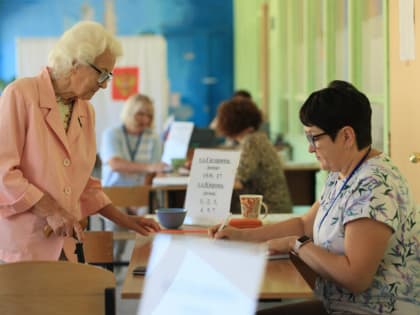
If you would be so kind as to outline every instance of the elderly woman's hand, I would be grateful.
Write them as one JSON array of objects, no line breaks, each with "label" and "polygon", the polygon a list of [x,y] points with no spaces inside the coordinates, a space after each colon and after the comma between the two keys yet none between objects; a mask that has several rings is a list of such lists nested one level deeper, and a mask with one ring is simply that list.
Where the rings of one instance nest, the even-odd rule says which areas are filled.
[{"label": "elderly woman's hand", "polygon": [[78,241],[83,241],[84,237],[83,229],[81,225],[76,218],[71,214],[63,209],[62,211],[58,211],[46,217],[47,222],[56,235],[62,236],[75,237]]},{"label": "elderly woman's hand", "polygon": [[130,223],[129,224],[128,228],[140,234],[147,236],[151,233],[159,232],[161,230],[159,224],[153,219],[140,216],[129,216]]},{"label": "elderly woman's hand", "polygon": [[33,206],[32,211],[34,214],[45,219],[49,227],[56,235],[61,236],[68,236],[70,237],[75,236],[78,240],[82,241],[84,237],[83,233],[83,229],[76,217],[66,210],[59,205],[56,200],[52,198],[49,194],[45,193],[43,197]]}]

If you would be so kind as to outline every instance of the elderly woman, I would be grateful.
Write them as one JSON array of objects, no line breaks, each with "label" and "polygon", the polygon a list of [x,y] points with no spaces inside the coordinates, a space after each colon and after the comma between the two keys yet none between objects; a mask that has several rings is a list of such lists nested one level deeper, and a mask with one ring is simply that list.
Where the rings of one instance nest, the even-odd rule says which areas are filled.
[{"label": "elderly woman", "polygon": [[219,132],[223,135],[239,142],[241,150],[241,156],[236,175],[236,180],[235,187],[239,187],[233,193],[231,211],[235,213],[240,212],[239,194],[261,194],[271,213],[290,213],[292,210],[292,206],[288,188],[281,161],[275,149],[264,132],[258,131],[262,121],[262,113],[255,104],[250,100],[242,97],[232,99],[222,103],[218,110],[218,126]]},{"label": "elderly woman", "polygon": [[[153,104],[149,96],[138,94],[128,98],[123,107],[121,115],[122,125],[105,130],[102,139],[100,154],[102,162],[102,182],[103,186],[124,186],[145,185],[145,176],[149,173],[161,172],[168,166],[164,163],[160,162],[162,145],[158,135],[152,131],[154,112]],[[121,260],[126,245],[126,241],[114,243],[114,255],[117,261]],[[106,220],[105,225],[107,230],[116,231],[124,230],[124,228],[115,224],[112,221]],[[133,208],[126,208],[125,211],[130,214],[137,214],[137,209]]]},{"label": "elderly woman", "polygon": [[[0,132],[3,136],[0,151],[0,260],[8,262],[27,260],[58,260],[62,251],[64,236],[76,236],[79,240],[83,240],[83,232],[79,220],[95,213],[99,213],[117,223],[142,234],[159,230],[158,223],[147,218],[128,216],[115,208],[102,190],[99,180],[90,177],[96,158],[94,109],[88,101],[101,88],[106,88],[117,58],[123,53],[120,43],[97,22],[80,22],[64,33],[50,53],[47,67],[37,76],[16,80],[5,89],[0,101]],[[48,225],[54,233],[47,238],[43,230]]]},{"label": "elderly woman", "polygon": [[240,231],[230,228],[217,233],[214,227],[209,232],[217,238],[223,237],[251,241],[267,241],[271,252],[285,252],[293,251],[318,274],[315,290],[316,295],[323,303],[315,301],[294,304],[262,311],[258,314],[391,314],[395,315],[418,314],[420,303],[420,242],[419,210],[415,205],[406,181],[398,169],[387,156],[371,147],[371,109],[369,101],[365,95],[346,82],[335,81],[327,88],[312,93],[300,109],[300,116],[309,145],[309,151],[315,154],[323,169],[330,171],[320,200],[303,216],[252,230]]}]

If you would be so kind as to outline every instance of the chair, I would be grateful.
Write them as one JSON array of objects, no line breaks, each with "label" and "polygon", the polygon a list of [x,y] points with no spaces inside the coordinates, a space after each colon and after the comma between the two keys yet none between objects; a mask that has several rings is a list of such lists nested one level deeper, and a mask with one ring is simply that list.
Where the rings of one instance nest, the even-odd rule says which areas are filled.
[{"label": "chair", "polygon": [[136,206],[134,207],[149,206],[149,197],[150,187],[145,185],[141,186],[122,186],[104,187],[103,189],[106,194],[111,200],[114,205],[118,207],[125,207]]},{"label": "chair", "polygon": [[[85,237],[83,244],[85,260],[89,264],[102,266],[111,271],[113,271],[113,232],[109,231],[87,231],[84,233]],[[68,260],[72,262],[77,262],[77,257],[75,253],[76,240],[73,238],[66,237],[64,243],[63,249]]]},{"label": "chair", "polygon": [[[136,207],[149,206],[150,186],[144,185],[139,186],[122,186],[104,187],[103,189],[105,193],[111,200],[113,204],[117,207],[125,208],[128,207]],[[114,241],[126,241],[130,239],[135,239],[135,233],[122,231],[123,232],[114,232]],[[114,261],[113,265],[121,265],[125,266],[128,265],[128,261]],[[103,227],[105,225],[103,221]]]},{"label": "chair", "polygon": [[[149,206],[150,186],[142,185],[144,186],[124,186],[102,187],[105,193],[111,200],[113,204],[117,207],[125,208],[128,207],[136,207]],[[136,237],[132,236],[130,237],[128,233],[127,237],[116,236],[116,239],[133,239]],[[103,222],[103,230],[104,228],[104,224]]]},{"label": "chair", "polygon": [[0,314],[15,315],[29,314],[34,315],[104,315],[115,315],[115,288],[116,284],[114,274],[100,267],[61,261],[25,261],[27,262],[8,263],[0,265]]}]

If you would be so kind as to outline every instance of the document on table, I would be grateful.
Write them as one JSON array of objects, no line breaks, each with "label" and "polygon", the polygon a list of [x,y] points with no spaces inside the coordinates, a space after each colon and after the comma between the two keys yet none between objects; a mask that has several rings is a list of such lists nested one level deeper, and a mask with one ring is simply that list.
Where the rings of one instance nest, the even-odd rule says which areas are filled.
[{"label": "document on table", "polygon": [[267,248],[265,244],[245,243],[197,237],[157,234],[154,239],[145,282],[144,292],[138,310],[138,315],[194,315],[198,314],[203,315],[239,314],[248,315],[255,314],[260,286],[265,268]]},{"label": "document on table", "polygon": [[187,216],[184,224],[205,225],[207,226],[219,223],[224,220],[230,212],[230,206],[235,177],[236,172],[240,157],[240,151],[209,149],[196,149],[193,158],[189,182],[187,188],[185,203],[185,207],[187,211]]},{"label": "document on table", "polygon": [[193,122],[172,122],[167,139],[166,139],[161,160],[171,166],[172,159],[181,159],[186,158],[189,143],[194,126]]}]

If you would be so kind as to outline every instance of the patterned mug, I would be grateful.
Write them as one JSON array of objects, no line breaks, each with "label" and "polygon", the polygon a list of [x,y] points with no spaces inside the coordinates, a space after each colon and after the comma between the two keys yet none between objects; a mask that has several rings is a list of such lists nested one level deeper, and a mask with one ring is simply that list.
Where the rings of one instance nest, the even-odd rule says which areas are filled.
[{"label": "patterned mug", "polygon": [[262,216],[263,220],[267,215],[268,213],[268,209],[267,205],[263,202],[263,195],[253,194],[245,194],[239,196],[240,200],[241,210],[242,216],[246,218],[257,218],[260,216],[262,207],[264,209],[263,218]]}]

